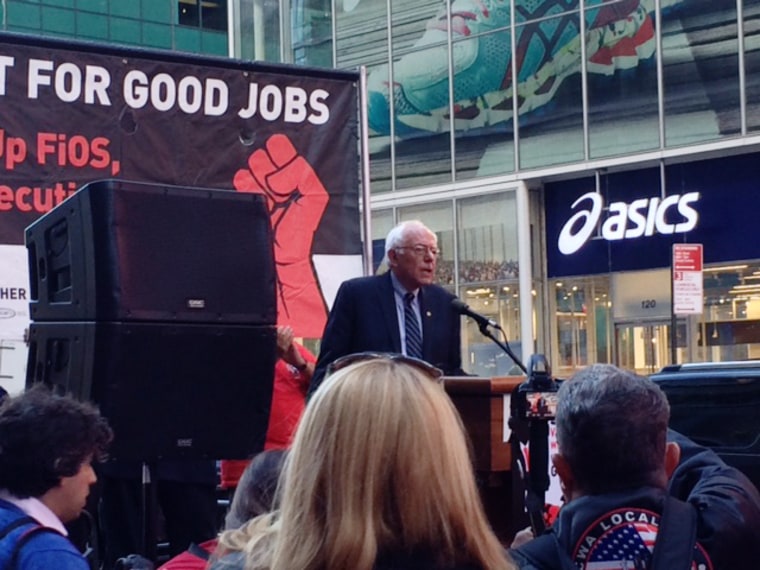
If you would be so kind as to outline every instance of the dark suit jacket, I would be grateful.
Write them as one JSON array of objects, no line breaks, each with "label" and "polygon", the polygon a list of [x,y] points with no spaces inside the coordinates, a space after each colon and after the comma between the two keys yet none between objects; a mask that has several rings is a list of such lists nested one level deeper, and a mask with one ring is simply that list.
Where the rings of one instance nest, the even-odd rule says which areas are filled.
[{"label": "dark suit jacket", "polygon": [[[326,325],[322,340],[320,353],[309,391],[313,392],[321,382],[328,364],[345,355],[365,351],[402,353],[398,320],[390,272],[381,276],[363,277],[345,281],[340,287]],[[440,368],[448,375],[461,375],[461,317],[451,306],[453,295],[437,285],[430,285],[420,288],[419,298],[423,327],[423,359]]]}]

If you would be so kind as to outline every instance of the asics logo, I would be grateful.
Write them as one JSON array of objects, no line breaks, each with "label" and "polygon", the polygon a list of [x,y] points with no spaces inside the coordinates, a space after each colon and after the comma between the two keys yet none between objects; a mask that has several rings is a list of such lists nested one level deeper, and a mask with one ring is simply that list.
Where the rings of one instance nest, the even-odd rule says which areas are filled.
[{"label": "asics logo", "polygon": [[[693,206],[699,199],[699,192],[691,192],[681,195],[671,195],[664,198],[656,197],[637,199],[629,204],[624,202],[614,202],[609,204],[607,216],[601,225],[601,237],[609,241],[614,241],[654,235],[655,231],[661,234],[687,233],[696,227],[700,215]],[[561,253],[568,255],[575,253],[598,231],[604,208],[604,201],[600,194],[592,191],[581,196],[570,206],[574,211],[580,204],[587,202],[587,209],[582,209],[573,214],[562,227],[558,240],[558,248]],[[675,221],[673,213],[677,212],[679,219]]]}]

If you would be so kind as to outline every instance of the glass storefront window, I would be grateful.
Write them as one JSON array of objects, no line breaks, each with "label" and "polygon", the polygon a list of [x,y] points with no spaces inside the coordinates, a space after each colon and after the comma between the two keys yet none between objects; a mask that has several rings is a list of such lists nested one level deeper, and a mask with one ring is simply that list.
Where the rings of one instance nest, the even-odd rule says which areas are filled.
[{"label": "glass storefront window", "polygon": [[[383,137],[384,141],[370,138],[370,179],[371,183],[370,187],[371,195],[392,191],[392,174],[391,165],[390,142],[387,137]],[[373,153],[372,148],[378,149]]]},{"label": "glass storefront window", "polygon": [[445,0],[391,0],[391,13],[393,45],[393,52],[397,53],[412,49],[416,46],[431,46],[435,44],[443,44],[444,62],[445,57],[447,38],[447,4]]},{"label": "glass storefront window", "polygon": [[[460,297],[475,311],[500,323],[504,332],[503,342],[507,342],[513,353],[519,358],[521,357],[520,313],[518,287],[516,279],[497,283],[462,286]],[[490,339],[480,333],[477,323],[471,319],[464,317],[462,324],[462,337],[464,353],[463,367],[470,373],[487,377],[511,375],[520,375],[522,371],[503,350]]]},{"label": "glass storefront window", "polygon": [[[664,366],[673,363],[672,352],[672,322],[657,321],[655,322],[617,323],[615,327],[615,332],[617,348],[617,365],[642,375],[648,375],[660,371]],[[685,362],[689,360],[686,356],[686,324],[684,319],[679,319],[676,326],[676,362]]]},{"label": "glass storefront window", "polygon": [[293,62],[300,65],[324,67],[332,67],[333,61],[332,38],[333,38],[331,4],[330,0],[296,0],[291,5],[291,39],[293,58]]},{"label": "glass storefront window", "polygon": [[[393,66],[388,65],[386,1],[369,0],[367,8],[374,17],[372,26],[359,26],[367,32],[360,36],[350,33],[355,48],[367,55],[356,62],[371,66],[368,76],[368,115],[372,169],[373,193],[395,189],[404,189],[450,182],[452,178],[451,147],[447,128],[441,131],[436,125],[440,116],[449,116],[448,38],[446,4],[438,0],[420,3],[407,0],[393,0],[391,6]],[[346,41],[342,39],[337,43],[339,64],[344,65],[342,55]],[[368,13],[363,4],[356,9],[367,19]],[[386,36],[380,41],[377,30],[382,30]],[[344,28],[339,14],[338,30]]]},{"label": "glass storefront window", "polygon": [[373,245],[373,269],[375,274],[381,271],[388,269],[384,263],[385,250],[385,239],[390,230],[395,226],[393,210],[392,209],[373,211],[371,214],[371,237]]},{"label": "glass storefront window", "polygon": [[755,261],[719,267],[709,267],[704,270],[705,311],[696,324],[695,351],[699,359],[705,361],[719,361],[753,359],[760,358],[760,262]]},{"label": "glass storefront window", "polygon": [[582,278],[553,279],[549,283],[555,294],[550,299],[552,342],[550,362],[557,377],[567,377],[580,368],[593,363],[613,363],[641,374],[650,374],[671,363],[734,361],[760,358],[760,260],[705,268],[703,276],[704,294],[704,314],[677,318],[674,339],[672,318],[665,314],[653,319],[624,317],[613,317],[613,304],[626,301],[613,296],[610,285],[611,278],[629,280],[628,287],[635,289],[642,280],[646,272],[619,273]]},{"label": "glass storefront window", "polygon": [[336,4],[336,67],[343,69],[354,69],[361,65],[365,65],[370,68],[387,62],[387,35],[386,0],[338,0]]},{"label": "glass storefront window", "polygon": [[523,24],[515,28],[518,44],[525,54],[517,64],[519,112],[518,110],[520,168],[532,168],[580,160],[584,159],[583,135],[582,98],[579,43],[580,18],[578,13],[567,13],[561,16]]},{"label": "glass storefront window", "polygon": [[518,274],[515,198],[513,193],[500,193],[459,200],[457,203],[459,224],[457,235],[459,252],[459,276],[462,283],[496,282],[517,280]]},{"label": "glass storefront window", "polygon": [[[454,104],[453,127],[456,132],[455,154],[456,160],[456,178],[460,180],[507,173],[514,170],[514,148],[512,123],[513,103],[510,78],[511,44],[511,35],[508,28],[457,41],[453,46],[455,66],[454,73]],[[491,17],[502,19],[501,24],[508,25],[508,13],[502,10]]]},{"label": "glass storefront window", "polygon": [[743,0],[743,24],[742,28],[744,32],[745,58],[746,101],[747,107],[747,130],[756,132],[760,130],[760,72],[760,48],[758,44],[758,32],[757,23],[760,16],[760,0]]},{"label": "glass storefront window", "polygon": [[280,48],[281,44],[280,31],[280,7],[279,0],[239,0],[239,17],[234,21],[235,27],[236,56],[242,59],[259,61],[278,62],[282,61]]},{"label": "glass storefront window", "polygon": [[[451,146],[448,127],[449,89],[448,66],[441,70],[440,66],[446,63],[448,50],[445,44],[438,44],[420,51],[410,52],[394,59],[392,84],[394,93],[395,141],[395,189],[406,189],[445,183],[452,181]],[[434,68],[426,67],[434,61]],[[435,125],[428,124],[431,119],[435,121]],[[443,121],[440,125],[437,117],[441,117]]]},{"label": "glass storefront window", "polygon": [[[391,154],[393,142],[390,136],[379,133],[370,128],[369,141],[371,194],[376,194],[391,191],[393,187]],[[384,104],[376,104],[370,108],[372,119],[375,125],[382,124],[384,129],[390,129],[390,108]],[[375,84],[385,84],[390,82],[389,69],[387,65],[379,65],[368,68],[368,78]]]},{"label": "glass storefront window", "polygon": [[[396,189],[401,190],[447,183],[452,180],[451,163],[451,149],[448,134],[418,139],[396,140],[395,145],[395,173]],[[422,155],[423,150],[426,154]]]},{"label": "glass storefront window", "polygon": [[197,27],[214,30],[223,31],[227,31],[227,4],[226,0],[217,0],[214,2],[204,2],[196,0],[179,0],[177,9],[178,11],[178,21],[179,25]]},{"label": "glass storefront window", "polygon": [[[656,50],[656,40],[652,14],[640,4],[625,21],[623,39],[614,36],[612,26],[595,26],[591,24],[601,11],[610,8],[601,6],[589,7],[586,11],[586,22],[587,50],[586,54],[589,142],[590,157],[595,158],[649,150],[659,148],[659,117],[657,91]],[[636,50],[622,51],[626,42],[635,42]]]},{"label": "glass storefront window", "polygon": [[386,92],[390,79],[388,61],[388,43],[387,4],[386,0],[340,0],[335,3],[335,33],[336,59],[335,66],[340,69],[355,69],[362,65],[367,67],[368,78],[372,100],[369,108],[370,118],[369,145],[371,192],[375,194],[392,190],[391,146],[392,142],[389,135],[390,125],[390,109],[382,93]]},{"label": "glass storefront window", "polygon": [[[347,67],[363,64],[370,66],[369,101],[374,192],[422,187],[450,182],[452,174],[457,181],[598,158],[617,156],[736,135],[743,124],[739,107],[738,32],[745,32],[748,130],[760,130],[760,113],[754,112],[760,97],[754,27],[760,0],[747,0],[743,3],[744,27],[738,27],[736,4],[706,1],[662,0],[660,16],[652,2],[614,2],[587,0],[584,4],[585,62],[581,62],[580,2],[544,3],[515,0],[516,22],[509,22],[510,2],[487,2],[464,13],[440,0],[413,4],[407,0],[391,0],[389,32],[386,0],[349,0],[338,4],[338,66]],[[657,60],[664,57],[665,140],[660,140]],[[517,66],[519,164],[515,164],[511,68]],[[586,81],[588,149],[584,148],[582,81]],[[390,51],[394,59],[394,74],[391,78],[387,62]],[[663,52],[657,54],[657,33],[663,36]],[[513,63],[511,42],[515,41],[519,57]],[[451,152],[451,128],[454,132],[454,157]],[[449,102],[449,87],[454,91],[454,100]],[[396,112],[391,118],[391,99]]]},{"label": "glass storefront window", "polygon": [[390,208],[385,210],[376,210],[371,213],[371,237],[373,241],[378,240],[384,240],[387,235],[395,225],[393,212]]},{"label": "glass storefront window", "polygon": [[551,330],[553,338],[550,361],[555,375],[566,378],[578,369],[592,363],[613,363],[613,335],[609,278],[605,276],[598,277],[558,279],[549,281]]},{"label": "glass storefront window", "polygon": [[[520,314],[518,276],[515,195],[510,192],[457,200],[458,225],[457,230],[460,297],[476,311],[498,322],[505,332],[511,348],[517,355],[521,355]],[[464,319],[462,334],[465,356],[465,368],[472,373],[488,376],[512,374],[517,373],[511,360],[497,345],[480,333],[476,324],[470,319]]]},{"label": "glass storefront window", "polygon": [[666,146],[689,144],[740,133],[740,109],[737,12],[735,2],[715,2],[711,0],[694,0],[676,4],[663,2],[662,31]]},{"label": "glass storefront window", "polygon": [[[580,4],[579,0],[564,0],[561,2],[536,2],[533,0],[514,0],[517,25],[527,22],[537,22],[551,17],[555,17],[566,12],[577,11]],[[586,6],[597,3],[601,0],[586,0]]]}]

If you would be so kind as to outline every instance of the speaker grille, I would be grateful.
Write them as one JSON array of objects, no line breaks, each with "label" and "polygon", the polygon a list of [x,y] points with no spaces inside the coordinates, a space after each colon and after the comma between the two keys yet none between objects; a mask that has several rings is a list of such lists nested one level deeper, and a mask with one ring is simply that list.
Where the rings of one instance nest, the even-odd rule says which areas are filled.
[{"label": "speaker grille", "polygon": [[42,382],[58,392],[95,402],[114,430],[115,438],[108,453],[115,459],[150,461],[161,458],[246,458],[263,449],[271,404],[276,345],[275,326],[86,322],[44,322],[31,325],[27,384]]},{"label": "speaker grille", "polygon": [[35,321],[135,321],[236,323],[267,325],[276,323],[275,272],[271,225],[263,198],[258,195],[228,191],[167,186],[112,180],[88,184],[70,198],[27,228],[26,237],[32,281],[30,311]]}]

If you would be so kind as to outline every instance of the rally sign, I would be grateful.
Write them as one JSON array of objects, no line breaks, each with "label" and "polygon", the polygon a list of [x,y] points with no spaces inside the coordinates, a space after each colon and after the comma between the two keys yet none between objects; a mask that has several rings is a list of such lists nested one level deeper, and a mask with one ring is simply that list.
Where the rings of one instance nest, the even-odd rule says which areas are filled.
[{"label": "rally sign", "polygon": [[[298,336],[321,337],[328,308],[313,259],[318,256],[356,256],[361,254],[358,169],[357,73],[268,65],[224,59],[1,34],[0,39],[0,239],[0,244],[23,245],[24,228],[86,183],[108,178],[259,193],[266,196],[275,237],[279,324],[292,324]],[[212,227],[198,227],[199,232],[221,231]]]}]

